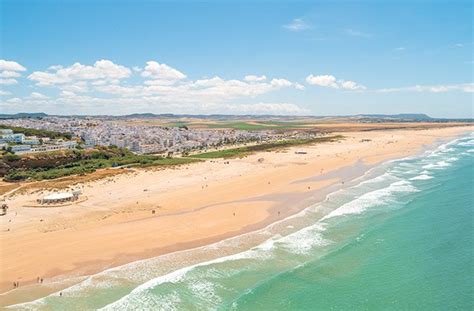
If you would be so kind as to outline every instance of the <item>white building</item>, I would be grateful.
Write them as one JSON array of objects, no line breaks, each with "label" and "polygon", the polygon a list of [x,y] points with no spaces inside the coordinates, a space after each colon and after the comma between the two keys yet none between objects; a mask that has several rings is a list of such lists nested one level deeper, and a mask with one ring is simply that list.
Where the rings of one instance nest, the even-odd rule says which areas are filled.
[{"label": "white building", "polygon": [[22,143],[25,138],[25,135],[23,134],[17,133],[19,134],[1,134],[0,137],[0,143],[5,142],[11,142],[18,143]]},{"label": "white building", "polygon": [[13,145],[12,147],[11,145],[11,150],[16,153],[23,153],[31,151],[31,145]]},{"label": "white building", "polygon": [[30,136],[32,137],[27,137],[23,139],[22,143],[24,144],[33,145],[38,145],[40,144],[40,140],[35,136]]}]

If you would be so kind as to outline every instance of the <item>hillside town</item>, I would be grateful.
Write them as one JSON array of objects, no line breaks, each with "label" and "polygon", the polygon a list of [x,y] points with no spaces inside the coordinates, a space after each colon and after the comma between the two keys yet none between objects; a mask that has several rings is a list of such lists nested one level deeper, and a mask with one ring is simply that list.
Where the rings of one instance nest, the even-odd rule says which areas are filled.
[{"label": "hillside town", "polygon": [[0,150],[7,150],[17,154],[33,153],[38,152],[44,152],[68,149],[73,149],[77,147],[77,142],[73,140],[56,139],[52,139],[48,137],[27,136],[22,133],[14,133],[12,129],[0,129]]},{"label": "hillside town", "polygon": [[69,141],[59,140],[49,140],[43,137],[27,137],[22,134],[13,133],[10,129],[3,130],[0,142],[4,144],[0,147],[11,147],[12,151],[19,154],[24,153],[75,148],[79,146],[83,148],[92,148],[96,146],[115,146],[128,149],[139,154],[163,154],[184,153],[227,145],[232,145],[253,142],[262,142],[288,138],[309,138],[316,135],[305,132],[278,132],[270,130],[258,131],[227,129],[196,129],[183,126],[171,127],[152,125],[141,125],[133,123],[120,122],[116,120],[96,118],[52,117],[38,119],[31,118],[2,120],[0,123],[4,126],[18,127],[52,131],[71,134],[73,139]]}]

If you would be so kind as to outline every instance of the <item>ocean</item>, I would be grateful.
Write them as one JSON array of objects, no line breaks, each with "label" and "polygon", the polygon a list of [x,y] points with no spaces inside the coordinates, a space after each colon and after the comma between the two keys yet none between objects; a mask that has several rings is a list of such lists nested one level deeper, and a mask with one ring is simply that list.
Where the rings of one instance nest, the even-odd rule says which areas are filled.
[{"label": "ocean", "polygon": [[54,310],[338,310],[473,310],[474,304],[474,135],[469,135],[439,146],[420,155],[382,164],[327,196],[323,202],[316,203],[298,214],[271,225],[264,229],[207,246],[140,261],[111,269],[78,280],[67,288],[33,301],[11,307],[15,309]]}]

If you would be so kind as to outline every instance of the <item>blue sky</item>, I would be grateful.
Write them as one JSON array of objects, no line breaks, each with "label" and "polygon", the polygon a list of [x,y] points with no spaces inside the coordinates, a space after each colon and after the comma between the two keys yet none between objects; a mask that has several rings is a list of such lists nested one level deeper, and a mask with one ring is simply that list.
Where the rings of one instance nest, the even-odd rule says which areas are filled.
[{"label": "blue sky", "polygon": [[1,112],[40,111],[57,114],[121,114],[138,112],[173,113],[282,114],[327,115],[370,113],[425,113],[437,117],[473,117],[473,42],[472,23],[473,5],[468,1],[190,1],[0,1],[1,27],[0,74]]}]

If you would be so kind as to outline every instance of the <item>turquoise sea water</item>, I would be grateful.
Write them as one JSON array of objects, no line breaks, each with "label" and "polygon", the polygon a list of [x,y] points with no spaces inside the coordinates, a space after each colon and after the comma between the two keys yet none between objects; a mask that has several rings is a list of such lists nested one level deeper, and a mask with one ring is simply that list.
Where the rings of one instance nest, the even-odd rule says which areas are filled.
[{"label": "turquoise sea water", "polygon": [[62,291],[62,297],[56,293],[29,303],[15,306],[20,309],[69,310],[97,309],[112,310],[409,310],[473,310],[474,305],[474,136],[471,135],[443,145],[420,156],[384,164],[372,170],[363,177],[353,181],[348,187],[330,194],[325,201],[314,205],[299,214],[256,232],[205,247],[163,256],[126,265],[91,276]]}]

